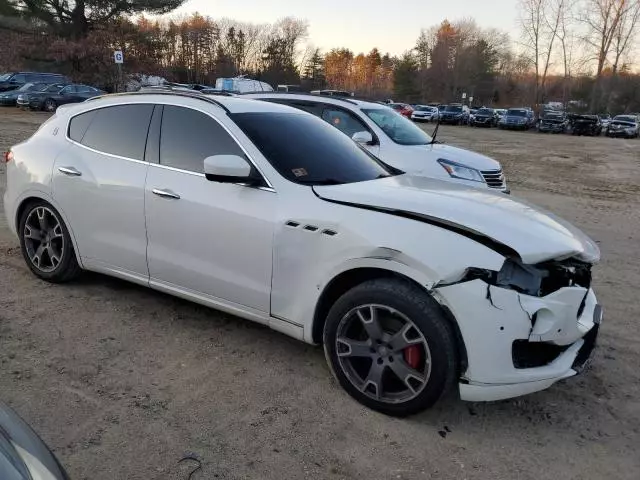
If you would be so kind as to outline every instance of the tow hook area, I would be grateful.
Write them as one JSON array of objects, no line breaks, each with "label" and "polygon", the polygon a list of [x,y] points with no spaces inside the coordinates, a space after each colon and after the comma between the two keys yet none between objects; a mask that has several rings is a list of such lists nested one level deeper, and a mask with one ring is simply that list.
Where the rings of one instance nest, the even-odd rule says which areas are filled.
[{"label": "tow hook area", "polygon": [[553,293],[541,298],[519,294],[520,304],[522,308],[532,320],[532,329],[528,340],[532,342],[549,342],[559,345],[566,345],[574,342],[585,335],[593,326],[593,318],[579,318],[580,310],[587,308],[586,301],[592,301],[587,311],[592,312],[595,306],[595,300],[587,298],[588,289],[580,287],[565,287]]}]

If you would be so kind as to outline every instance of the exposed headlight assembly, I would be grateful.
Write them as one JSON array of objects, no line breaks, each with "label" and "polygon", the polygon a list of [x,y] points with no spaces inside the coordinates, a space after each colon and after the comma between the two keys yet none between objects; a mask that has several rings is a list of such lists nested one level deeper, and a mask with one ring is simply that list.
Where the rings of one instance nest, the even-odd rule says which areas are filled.
[{"label": "exposed headlight assembly", "polygon": [[485,183],[484,177],[482,175],[478,170],[468,167],[452,161],[444,159],[439,159],[438,162],[447,172],[452,178],[467,180]]}]

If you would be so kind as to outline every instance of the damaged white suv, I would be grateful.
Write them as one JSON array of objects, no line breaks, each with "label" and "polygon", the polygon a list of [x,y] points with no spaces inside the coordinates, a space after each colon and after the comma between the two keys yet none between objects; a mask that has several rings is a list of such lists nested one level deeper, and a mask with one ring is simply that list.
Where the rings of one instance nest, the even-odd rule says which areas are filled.
[{"label": "damaged white suv", "polygon": [[19,237],[26,264],[38,277],[51,281],[71,280],[83,269],[109,274],[259,322],[306,342],[323,344],[331,369],[347,392],[368,407],[397,416],[415,413],[433,404],[450,387],[457,386],[464,400],[495,400],[534,392],[581,371],[594,347],[602,313],[591,287],[591,267],[599,258],[598,246],[569,224],[507,195],[443,181],[403,174],[382,164],[340,132],[313,115],[281,105],[229,97],[215,99],[187,93],[158,93],[109,96],[61,109],[27,141],[12,148],[6,157],[8,183],[4,204],[9,225]]}]

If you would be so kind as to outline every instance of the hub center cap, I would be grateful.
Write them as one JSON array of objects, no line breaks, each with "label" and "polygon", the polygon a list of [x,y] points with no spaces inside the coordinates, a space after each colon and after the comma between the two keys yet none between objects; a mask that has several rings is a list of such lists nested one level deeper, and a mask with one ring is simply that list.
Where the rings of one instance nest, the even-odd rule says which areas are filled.
[{"label": "hub center cap", "polygon": [[388,354],[388,350],[386,346],[383,345],[378,348],[378,352],[380,356],[385,356]]}]

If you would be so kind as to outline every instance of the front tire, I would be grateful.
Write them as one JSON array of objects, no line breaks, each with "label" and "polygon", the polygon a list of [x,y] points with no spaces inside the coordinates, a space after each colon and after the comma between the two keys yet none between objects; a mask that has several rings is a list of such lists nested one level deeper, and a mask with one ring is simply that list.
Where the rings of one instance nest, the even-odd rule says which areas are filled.
[{"label": "front tire", "polygon": [[43,105],[43,109],[47,112],[52,113],[56,111],[57,107],[57,103],[52,99],[46,99]]},{"label": "front tire", "polygon": [[341,385],[353,398],[370,408],[389,415],[401,417],[414,414],[431,407],[455,382],[458,371],[458,363],[455,334],[438,303],[421,288],[403,280],[386,278],[365,282],[346,292],[330,309],[325,325],[323,338],[325,354],[330,367]]},{"label": "front tire", "polygon": [[35,201],[25,207],[20,217],[19,226],[20,243],[23,256],[30,270],[41,279],[54,283],[60,283],[69,281],[79,276],[81,269],[77,261],[69,233],[60,215],[55,208],[45,201]]}]

